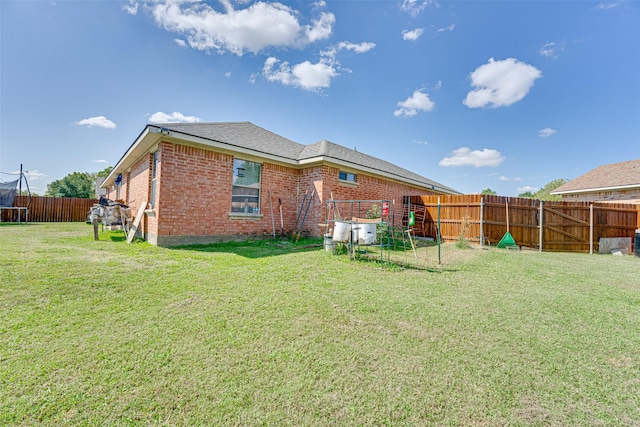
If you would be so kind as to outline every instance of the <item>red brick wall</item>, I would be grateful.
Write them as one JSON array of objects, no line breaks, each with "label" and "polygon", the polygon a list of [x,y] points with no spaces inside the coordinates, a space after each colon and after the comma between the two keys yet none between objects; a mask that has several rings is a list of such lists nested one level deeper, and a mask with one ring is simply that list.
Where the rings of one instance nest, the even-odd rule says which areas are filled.
[{"label": "red brick wall", "polygon": [[213,234],[225,234],[225,218],[230,208],[224,200],[230,200],[232,169],[232,156],[182,145],[163,143],[161,147],[161,162],[159,193],[159,201],[156,214],[159,224],[158,231],[160,235],[175,236]]},{"label": "red brick wall", "polygon": [[269,191],[271,195],[276,234],[281,234],[280,210],[279,199],[282,205],[284,228],[286,233],[291,232],[295,225],[296,216],[302,196],[299,189],[300,171],[289,167],[267,163],[262,163],[262,177],[261,212],[264,214],[266,234],[272,233],[271,210],[269,203]]},{"label": "red brick wall", "polygon": [[278,235],[281,229],[278,198],[282,203],[283,218],[285,230],[290,232],[295,222],[295,213],[296,193],[299,173],[294,169],[267,163],[262,164],[260,216],[230,216],[233,173],[233,156],[199,148],[163,143],[160,148],[158,199],[156,214],[159,236],[202,236],[199,240],[206,241],[205,236],[247,236],[272,234],[272,220],[268,194],[271,192],[274,220]]},{"label": "red brick wall", "polygon": [[[326,185],[323,181],[325,166],[317,166],[304,169],[301,171],[300,186],[303,199],[305,191],[307,192],[307,198],[301,212],[300,223],[298,229],[302,228],[304,233],[316,236],[322,235],[322,228],[317,224],[324,224],[324,219],[322,215],[325,199],[330,198],[330,194],[325,191]],[[302,220],[306,212],[307,213],[303,227]],[[310,208],[306,211],[308,205]]]},{"label": "red brick wall", "polygon": [[129,179],[130,187],[128,200],[126,201],[135,212],[142,203],[146,202],[148,203],[149,196],[150,166],[150,161],[151,155],[148,154],[138,161],[131,169]]}]

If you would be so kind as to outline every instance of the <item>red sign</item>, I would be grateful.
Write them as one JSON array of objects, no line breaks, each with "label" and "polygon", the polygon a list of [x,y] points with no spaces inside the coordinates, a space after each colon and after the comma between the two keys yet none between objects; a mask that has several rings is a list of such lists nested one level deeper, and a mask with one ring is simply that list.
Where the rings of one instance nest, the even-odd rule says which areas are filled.
[{"label": "red sign", "polygon": [[382,216],[388,216],[389,214],[389,202],[383,202],[382,207]]}]

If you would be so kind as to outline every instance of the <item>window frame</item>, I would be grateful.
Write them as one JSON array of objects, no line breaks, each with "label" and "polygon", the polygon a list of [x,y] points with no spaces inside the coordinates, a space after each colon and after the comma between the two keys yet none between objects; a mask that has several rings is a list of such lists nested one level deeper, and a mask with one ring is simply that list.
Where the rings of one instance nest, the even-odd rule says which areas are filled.
[{"label": "window frame", "polygon": [[[231,197],[230,216],[234,217],[262,217],[261,207],[262,187],[262,175],[263,163],[238,158],[234,158],[233,163]],[[252,176],[239,176],[239,168],[245,171],[258,169],[257,179],[255,182],[241,183],[236,181],[240,178],[250,179]],[[247,194],[235,194],[237,189],[246,189]],[[245,201],[239,200],[238,198],[245,198]],[[250,193],[255,192],[255,195]],[[253,199],[250,201],[247,199]]]},{"label": "window frame", "polygon": [[358,183],[357,178],[357,174],[353,172],[349,172],[342,170],[340,170],[338,176],[339,181],[343,183],[353,184],[357,184]]},{"label": "window frame", "polygon": [[152,153],[150,173],[151,183],[149,204],[152,209],[155,208],[156,203],[155,202],[157,191],[157,177],[158,155],[158,149]]}]

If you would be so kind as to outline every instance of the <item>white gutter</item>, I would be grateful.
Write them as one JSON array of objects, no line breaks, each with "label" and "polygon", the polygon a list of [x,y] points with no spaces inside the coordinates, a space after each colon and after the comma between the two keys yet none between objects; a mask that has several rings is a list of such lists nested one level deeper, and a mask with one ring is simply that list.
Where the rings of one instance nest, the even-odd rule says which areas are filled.
[{"label": "white gutter", "polygon": [[575,190],[559,191],[551,191],[550,194],[555,195],[569,194],[578,193],[583,193],[596,192],[605,191],[618,190],[625,189],[640,188],[640,184],[630,184],[628,185],[616,186],[585,189]]}]

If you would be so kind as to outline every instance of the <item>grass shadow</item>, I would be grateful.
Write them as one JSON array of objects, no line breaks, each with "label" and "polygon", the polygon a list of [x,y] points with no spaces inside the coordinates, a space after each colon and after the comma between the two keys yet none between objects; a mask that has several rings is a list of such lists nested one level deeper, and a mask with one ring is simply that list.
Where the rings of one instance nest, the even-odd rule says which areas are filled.
[{"label": "grass shadow", "polygon": [[322,243],[321,239],[313,238],[303,238],[297,242],[293,242],[288,240],[252,240],[225,242],[205,244],[184,245],[169,247],[174,250],[216,253],[229,253],[247,258],[261,258],[284,255],[297,252],[307,252],[322,249]]},{"label": "grass shadow", "polygon": [[125,233],[123,232],[108,232],[108,236],[111,241],[116,242],[122,242],[126,241],[127,237]]}]

